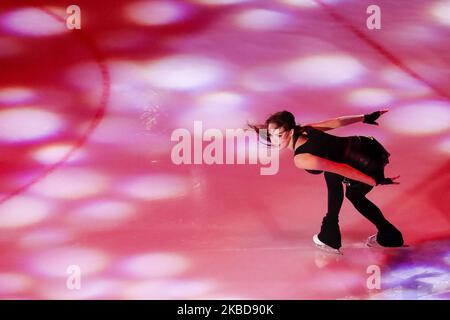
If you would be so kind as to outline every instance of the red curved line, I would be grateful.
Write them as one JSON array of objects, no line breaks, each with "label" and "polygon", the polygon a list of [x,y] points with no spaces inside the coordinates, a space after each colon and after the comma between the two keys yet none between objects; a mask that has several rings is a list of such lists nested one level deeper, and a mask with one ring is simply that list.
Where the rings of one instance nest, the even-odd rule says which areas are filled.
[{"label": "red curved line", "polygon": [[318,4],[335,20],[351,31],[354,34],[364,42],[365,42],[379,53],[389,61],[410,76],[424,84],[432,90],[436,94],[450,101],[450,95],[439,88],[406,65],[400,58],[398,58],[381,45],[369,37],[360,30],[354,26],[346,19],[338,14],[332,9],[328,5],[324,4],[321,0],[313,0]]},{"label": "red curved line", "polygon": [[[107,67],[104,63],[105,58],[95,45],[96,44],[79,29],[72,33],[79,37],[91,51],[94,55],[95,60],[100,70],[102,78],[102,93],[98,108],[85,133],[75,141],[72,148],[58,161],[51,165],[46,167],[38,176],[22,186],[12,191],[0,199],[0,205],[17,195],[24,192],[33,185],[41,180],[66,162],[74,152],[78,150],[81,146],[85,144],[95,129],[103,118],[107,109],[110,92],[110,75]],[[65,20],[49,10],[44,8],[35,7],[35,8],[44,12],[59,21],[65,23]]]}]

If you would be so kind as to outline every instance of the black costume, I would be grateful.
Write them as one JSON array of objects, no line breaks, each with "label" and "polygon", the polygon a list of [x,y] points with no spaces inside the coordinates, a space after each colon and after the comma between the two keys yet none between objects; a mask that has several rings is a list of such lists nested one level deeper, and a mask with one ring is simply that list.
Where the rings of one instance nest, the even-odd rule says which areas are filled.
[{"label": "black costume", "polygon": [[[392,225],[383,215],[380,209],[364,196],[374,187],[367,184],[347,178],[331,172],[324,173],[328,191],[328,211],[323,219],[320,233],[318,234],[319,240],[331,247],[337,249],[341,248],[341,238],[338,215],[342,204],[344,195],[342,181],[347,185],[345,195],[359,212],[377,227],[377,241],[380,245],[388,247],[403,246],[403,238],[401,232]],[[377,180],[384,178],[384,167],[388,163],[390,154],[374,137],[357,136],[342,137],[331,135],[310,126],[301,127],[293,136],[293,146],[300,134],[309,139],[295,150],[294,154],[307,153],[336,162],[347,164]],[[319,170],[305,170],[313,174],[319,174],[323,172]]]}]

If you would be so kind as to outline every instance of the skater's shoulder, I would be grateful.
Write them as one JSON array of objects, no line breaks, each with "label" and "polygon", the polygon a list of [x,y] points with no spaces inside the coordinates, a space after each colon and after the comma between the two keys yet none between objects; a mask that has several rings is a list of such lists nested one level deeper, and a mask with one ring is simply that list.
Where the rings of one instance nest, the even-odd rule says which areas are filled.
[{"label": "skater's shoulder", "polygon": [[316,128],[310,125],[303,125],[305,126],[301,126],[301,133],[303,134],[307,134],[312,132],[321,131]]},{"label": "skater's shoulder", "polygon": [[322,130],[319,129],[309,125],[306,125],[301,127],[301,135],[311,138],[311,137],[315,138],[319,138],[331,135],[327,133]]}]

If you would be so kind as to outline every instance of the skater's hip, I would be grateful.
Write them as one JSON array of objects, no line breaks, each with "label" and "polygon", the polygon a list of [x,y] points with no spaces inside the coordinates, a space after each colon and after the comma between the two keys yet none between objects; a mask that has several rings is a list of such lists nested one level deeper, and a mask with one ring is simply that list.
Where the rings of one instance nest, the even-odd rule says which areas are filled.
[{"label": "skater's hip", "polygon": [[348,140],[343,159],[345,163],[373,177],[384,174],[384,167],[389,161],[388,159],[390,155],[380,143],[376,139],[371,136],[351,136]]}]

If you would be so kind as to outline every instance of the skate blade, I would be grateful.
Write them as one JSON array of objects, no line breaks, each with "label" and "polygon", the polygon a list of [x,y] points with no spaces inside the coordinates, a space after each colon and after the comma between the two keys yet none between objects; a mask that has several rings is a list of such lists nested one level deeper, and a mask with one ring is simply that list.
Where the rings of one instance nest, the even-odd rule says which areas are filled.
[{"label": "skate blade", "polygon": [[333,248],[326,245],[321,245],[315,244],[316,247],[322,251],[327,252],[325,253],[330,253],[339,255],[343,255],[343,254],[340,250],[336,249]]},{"label": "skate blade", "polygon": [[404,250],[411,249],[411,246],[409,245],[404,245],[397,247],[390,247],[382,246],[378,244],[374,245],[373,244],[365,243],[366,247],[378,249],[386,249],[393,250],[397,249]]},{"label": "skate blade", "polygon": [[343,255],[343,253],[337,249],[335,249],[327,245],[321,241],[319,239],[317,234],[316,233],[313,237],[313,241],[316,247],[320,249],[325,252],[330,253],[341,255]]},{"label": "skate blade", "polygon": [[369,237],[369,238],[366,242],[366,246],[370,248],[374,248],[389,249],[405,249],[410,248],[410,246],[405,244],[401,246],[397,247],[388,247],[380,245],[376,240],[370,239],[373,237]]}]

